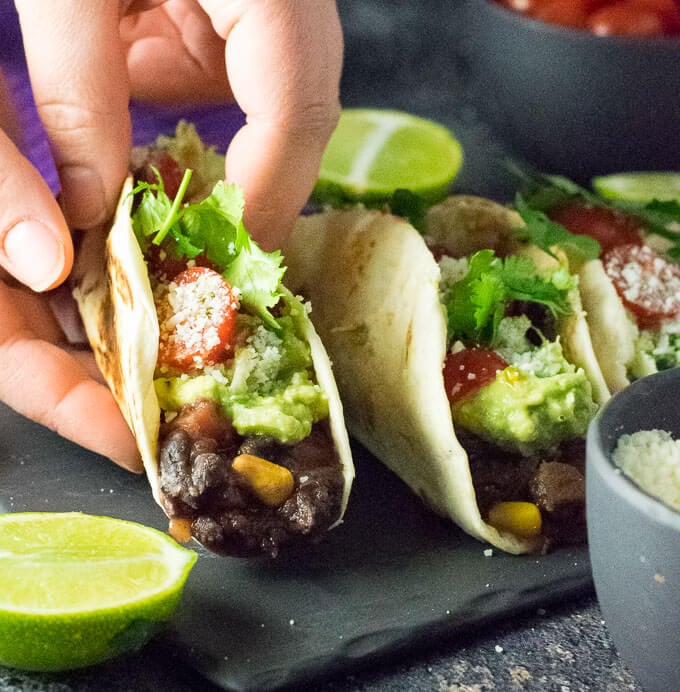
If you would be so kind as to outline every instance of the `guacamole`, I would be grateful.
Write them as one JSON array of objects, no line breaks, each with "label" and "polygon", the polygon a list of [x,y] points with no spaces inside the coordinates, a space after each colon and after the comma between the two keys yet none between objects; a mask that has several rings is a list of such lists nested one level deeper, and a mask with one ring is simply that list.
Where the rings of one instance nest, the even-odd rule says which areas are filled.
[{"label": "guacamole", "polygon": [[576,288],[575,280],[561,264],[552,272],[540,273],[528,257],[498,258],[489,250],[478,252],[469,258],[447,259],[441,262],[443,278],[440,294],[447,312],[451,352],[472,348],[492,349],[507,365],[491,381],[462,397],[450,401],[454,424],[507,451],[531,456],[553,451],[565,440],[584,436],[597,407],[593,399],[592,386],[584,371],[565,360],[559,337],[547,336],[555,330],[557,315],[571,313],[570,294]]},{"label": "guacamole", "polygon": [[641,330],[635,341],[633,358],[627,365],[628,376],[631,381],[656,372],[680,365],[680,320],[674,320],[664,324],[659,330]]},{"label": "guacamole", "polygon": [[304,315],[304,307],[296,299],[285,300],[287,313],[277,318],[278,330],[273,329],[257,317],[245,315],[239,317],[250,333],[243,345],[236,347],[233,359],[221,366],[207,367],[202,375],[185,375],[155,378],[154,384],[160,407],[167,412],[178,412],[183,406],[202,398],[218,401],[230,419],[237,432],[242,435],[264,435],[285,443],[301,441],[310,434],[313,423],[328,417],[328,402],[320,387],[310,377],[313,367],[309,346],[302,336],[300,321]]},{"label": "guacamole", "polygon": [[467,397],[452,405],[452,414],[454,423],[508,451],[515,452],[528,456],[553,450],[563,440],[584,435],[597,407],[592,399],[591,387],[582,370],[561,373],[550,377],[538,377],[515,366],[511,366],[497,373],[495,381],[477,391],[474,396]]}]

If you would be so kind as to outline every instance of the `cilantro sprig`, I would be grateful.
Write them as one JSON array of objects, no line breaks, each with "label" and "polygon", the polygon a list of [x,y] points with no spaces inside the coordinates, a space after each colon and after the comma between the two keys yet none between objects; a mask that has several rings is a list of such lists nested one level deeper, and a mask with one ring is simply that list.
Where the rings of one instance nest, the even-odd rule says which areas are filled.
[{"label": "cilantro sprig", "polygon": [[562,225],[551,220],[543,211],[533,208],[519,192],[515,198],[515,208],[525,223],[523,227],[515,229],[516,236],[522,240],[527,240],[555,258],[554,248],[559,246],[569,257],[576,256],[580,259],[595,259],[599,257],[601,248],[598,241],[588,236],[572,234]]},{"label": "cilantro sprig", "polygon": [[[680,262],[680,204],[675,200],[662,201],[657,199],[647,202],[605,198],[583,187],[563,176],[534,174],[514,169],[514,173],[522,180],[524,190],[516,196],[515,206],[527,225],[526,229],[520,229],[519,233],[549,252],[546,242],[583,253],[584,258],[591,259],[594,246],[589,249],[586,241],[579,240],[586,237],[571,234],[559,224],[554,224],[545,215],[546,211],[558,205],[576,201],[592,206],[597,206],[632,215],[638,218],[647,233],[658,235],[670,241],[671,245],[665,253],[676,262]],[[552,225],[549,230],[545,221]]]},{"label": "cilantro sprig", "polygon": [[276,329],[278,325],[270,311],[277,303],[281,295],[281,280],[285,270],[280,251],[264,252],[250,237],[243,224],[244,197],[241,189],[235,185],[217,182],[209,196],[197,203],[184,204],[183,200],[191,175],[191,170],[187,169],[174,200],[166,194],[160,173],[156,170],[157,183],[139,182],[131,192],[139,200],[132,216],[133,230],[144,253],[150,244],[159,245],[172,256],[192,259],[202,254],[215,265],[230,284],[239,289],[242,303]]},{"label": "cilantro sprig", "polygon": [[569,315],[572,310],[568,297],[569,289],[539,275],[531,258],[520,256],[497,257],[492,249],[485,249],[477,252],[470,257],[467,274],[459,281],[450,285],[442,297],[447,312],[449,340],[455,339],[491,346],[495,344],[499,325],[506,313],[507,304],[513,301],[525,301],[543,304],[555,315]]}]

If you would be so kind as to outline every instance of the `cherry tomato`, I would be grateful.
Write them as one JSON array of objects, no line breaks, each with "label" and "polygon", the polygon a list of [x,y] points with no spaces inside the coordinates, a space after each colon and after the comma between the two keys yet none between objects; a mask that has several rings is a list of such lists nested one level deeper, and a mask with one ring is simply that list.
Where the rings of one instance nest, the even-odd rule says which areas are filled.
[{"label": "cherry tomato", "polygon": [[588,4],[587,0],[570,0],[566,2],[563,0],[547,0],[536,4],[534,10],[528,13],[533,18],[547,23],[556,24],[563,26],[580,28],[585,26],[588,18]]},{"label": "cherry tomato", "polygon": [[[150,244],[145,251],[145,257],[150,275],[161,281],[170,281],[187,268],[187,260],[185,256],[175,256],[168,248],[172,241],[166,238],[160,246],[154,244]],[[206,267],[216,269],[216,265],[212,262],[202,253],[193,258],[193,263],[197,266]]]},{"label": "cherry tomato", "polygon": [[519,13],[525,13],[532,12],[536,6],[541,4],[541,0],[499,0],[499,3]]},{"label": "cherry tomato", "polygon": [[675,0],[627,0],[639,6],[656,11],[662,18],[664,29],[664,33],[670,35],[680,33],[680,4]]},{"label": "cherry tomato", "polygon": [[680,8],[675,0],[497,0],[503,5],[517,12],[541,21],[565,26],[585,29],[602,36],[617,35],[636,35],[641,36],[676,35],[680,33]]},{"label": "cherry tomato", "polygon": [[605,270],[615,287],[624,304],[635,317],[641,330],[658,328],[663,321],[672,318],[680,314],[680,267],[669,262],[655,253],[649,246],[630,244],[615,247],[609,250],[602,259]]},{"label": "cherry tomato", "polygon": [[603,207],[588,206],[578,203],[568,203],[554,208],[546,212],[549,218],[565,227],[568,231],[576,235],[588,235],[600,243],[602,253],[617,245],[624,244],[642,244],[639,222],[635,217]]},{"label": "cherry tomato", "polygon": [[227,357],[233,333],[239,304],[237,296],[226,280],[217,272],[209,268],[196,266],[185,270],[167,285],[167,290],[158,290],[157,307],[160,329],[158,364],[185,372],[222,361]]},{"label": "cherry tomato", "polygon": [[447,354],[443,371],[445,388],[450,402],[453,403],[476,392],[481,388],[491,383],[495,379],[497,371],[505,369],[508,365],[500,356],[490,349],[480,348],[471,348]]},{"label": "cherry tomato", "polygon": [[593,33],[599,36],[623,35],[648,36],[654,36],[663,35],[666,31],[666,26],[663,14],[652,7],[648,7],[642,4],[622,0],[622,1],[602,8],[593,13],[588,19],[587,28]]}]

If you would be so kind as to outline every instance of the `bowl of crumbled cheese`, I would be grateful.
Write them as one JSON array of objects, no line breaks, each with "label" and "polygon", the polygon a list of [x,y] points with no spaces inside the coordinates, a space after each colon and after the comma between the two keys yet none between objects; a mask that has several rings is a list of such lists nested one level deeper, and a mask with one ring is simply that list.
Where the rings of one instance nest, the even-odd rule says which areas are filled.
[{"label": "bowl of crumbled cheese", "polygon": [[618,651],[645,689],[652,692],[680,689],[680,638],[677,633],[680,626],[680,368],[674,368],[638,380],[614,396],[600,411],[590,425],[587,438],[586,497],[589,549],[595,588],[606,624]]}]

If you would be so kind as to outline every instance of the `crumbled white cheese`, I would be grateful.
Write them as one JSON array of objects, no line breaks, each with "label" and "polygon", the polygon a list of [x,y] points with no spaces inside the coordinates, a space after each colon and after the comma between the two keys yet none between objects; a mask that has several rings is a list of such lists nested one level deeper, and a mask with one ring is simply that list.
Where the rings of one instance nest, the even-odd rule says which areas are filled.
[{"label": "crumbled white cheese", "polygon": [[676,510],[680,510],[680,440],[675,440],[668,431],[651,429],[621,436],[612,455],[613,462],[630,478],[644,490]]}]

